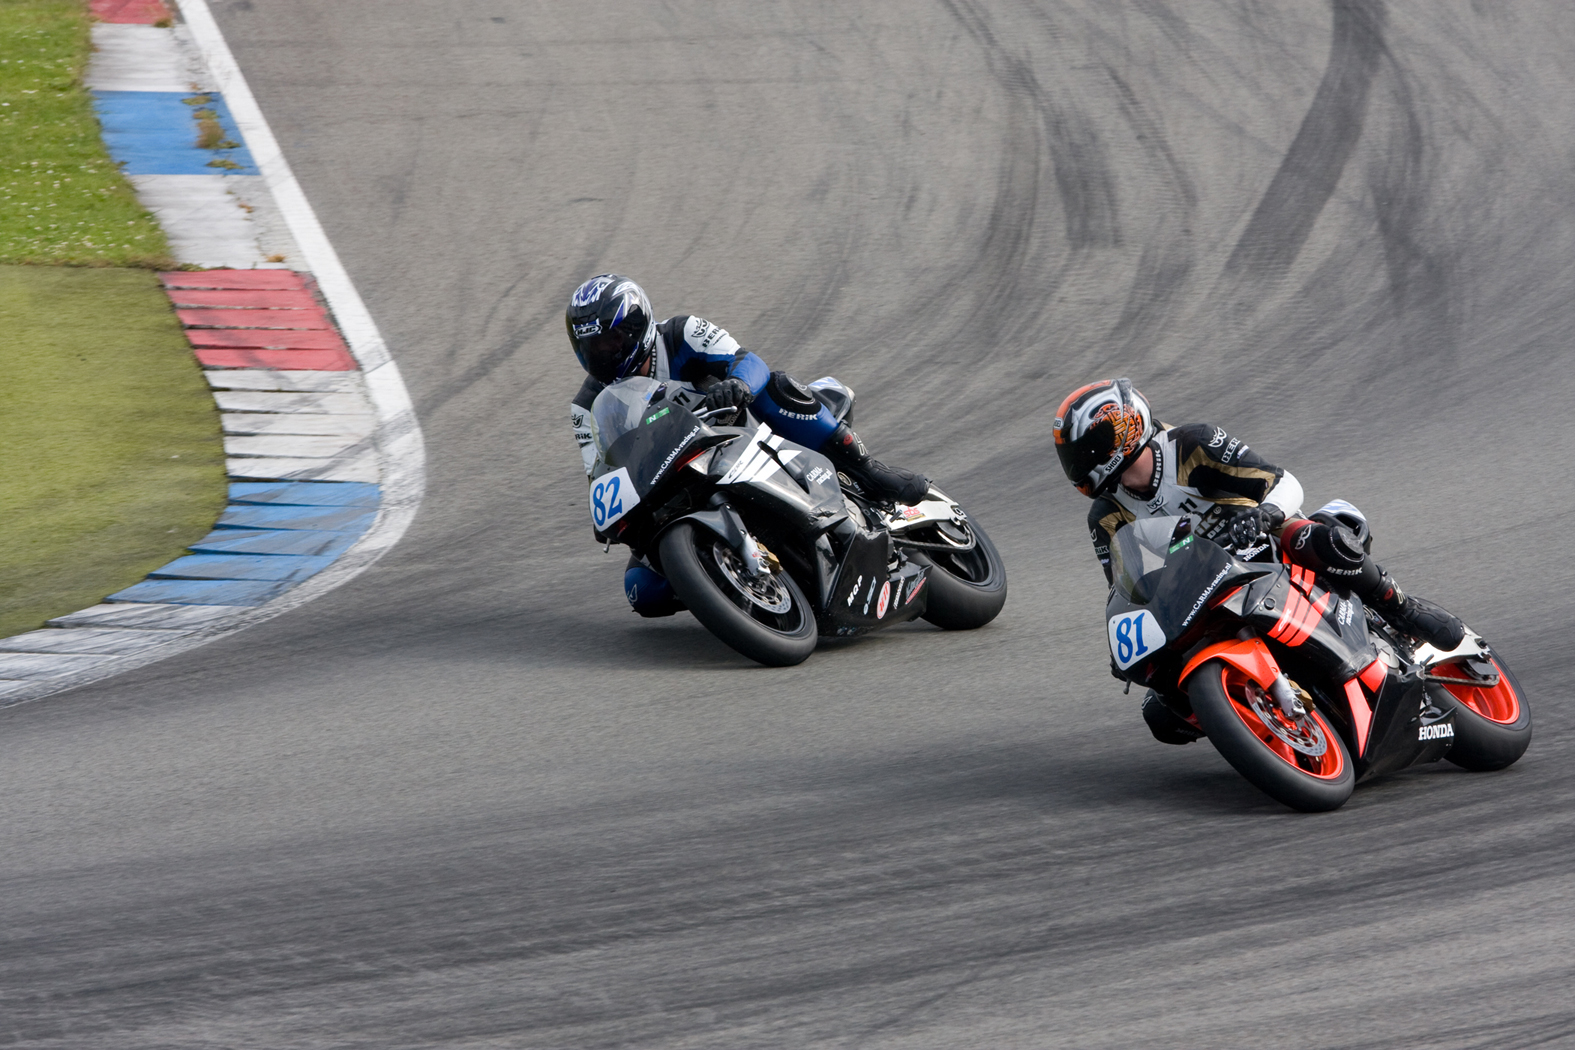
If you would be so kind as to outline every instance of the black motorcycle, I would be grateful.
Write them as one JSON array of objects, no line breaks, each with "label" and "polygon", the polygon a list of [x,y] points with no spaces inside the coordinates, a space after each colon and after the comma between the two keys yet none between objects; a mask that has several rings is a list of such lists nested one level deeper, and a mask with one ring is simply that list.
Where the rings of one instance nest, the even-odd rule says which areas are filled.
[{"label": "black motorcycle", "polygon": [[1471,629],[1460,647],[1446,653],[1407,638],[1351,595],[1340,596],[1310,571],[1288,563],[1249,561],[1192,534],[1187,518],[1158,517],[1131,523],[1117,533],[1111,547],[1114,584],[1106,609],[1113,670],[1131,683],[1151,687],[1171,712],[1201,731],[1238,772],[1274,799],[1301,811],[1332,810],[1345,803],[1358,780],[1443,758],[1469,770],[1497,770],[1516,762],[1531,741],[1531,719],[1526,697],[1500,655]]},{"label": "black motorcycle", "polygon": [[[1007,598],[1004,566],[988,536],[955,502],[935,488],[914,507],[872,500],[820,453],[787,441],[745,412],[729,426],[714,421],[727,410],[696,413],[696,393],[683,385],[638,377],[609,386],[593,404],[601,463],[591,483],[588,502],[598,538],[631,546],[665,576],[686,608],[723,642],[759,663],[783,667],[805,661],[821,636],[857,635],[921,617],[945,629],[974,629],[994,620]],[[851,414],[853,393],[835,380],[823,379],[808,388],[840,420]]]}]

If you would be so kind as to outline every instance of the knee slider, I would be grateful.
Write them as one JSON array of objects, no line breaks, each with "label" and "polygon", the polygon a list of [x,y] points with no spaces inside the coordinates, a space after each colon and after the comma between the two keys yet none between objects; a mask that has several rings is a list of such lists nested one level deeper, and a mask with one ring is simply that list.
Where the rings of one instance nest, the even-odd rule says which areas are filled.
[{"label": "knee slider", "polygon": [[670,584],[665,577],[643,564],[634,564],[626,569],[624,580],[625,595],[634,610],[645,616],[667,615],[675,611],[676,597]]},{"label": "knee slider", "polygon": [[773,372],[753,404],[753,410],[778,433],[792,441],[812,449],[819,448],[838,425],[831,414],[806,386],[784,372]]},{"label": "knee slider", "polygon": [[1326,524],[1303,519],[1292,523],[1284,531],[1281,538],[1282,548],[1291,560],[1329,578],[1333,582],[1348,586],[1355,584],[1362,576],[1369,559],[1355,533],[1344,525],[1330,526]]}]

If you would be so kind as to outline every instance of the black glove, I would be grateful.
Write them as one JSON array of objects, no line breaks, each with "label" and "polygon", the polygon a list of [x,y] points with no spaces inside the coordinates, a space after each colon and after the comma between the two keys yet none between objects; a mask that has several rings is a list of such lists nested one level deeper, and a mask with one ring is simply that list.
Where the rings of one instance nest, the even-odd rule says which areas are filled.
[{"label": "black glove", "polygon": [[705,397],[701,405],[702,410],[725,409],[735,410],[732,418],[736,418],[737,411],[748,405],[754,398],[747,384],[738,378],[730,377],[715,382],[705,388]]},{"label": "black glove", "polygon": [[1233,547],[1240,549],[1252,546],[1260,536],[1274,534],[1285,522],[1285,513],[1277,506],[1270,504],[1242,509],[1229,520],[1228,533]]}]

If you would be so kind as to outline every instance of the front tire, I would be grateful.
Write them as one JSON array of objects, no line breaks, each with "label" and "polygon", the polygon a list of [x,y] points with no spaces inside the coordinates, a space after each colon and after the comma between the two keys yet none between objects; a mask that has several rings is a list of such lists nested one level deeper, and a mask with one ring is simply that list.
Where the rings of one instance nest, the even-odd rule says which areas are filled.
[{"label": "front tire", "polygon": [[713,533],[682,521],[663,534],[658,546],[662,568],[675,592],[693,614],[714,635],[741,654],[767,666],[791,666],[805,661],[817,645],[817,624],[808,601],[796,582],[784,571],[776,572],[754,587],[740,573],[739,559]]},{"label": "front tire", "polygon": [[985,531],[970,519],[964,525],[976,542],[972,549],[956,552],[931,549],[907,551],[915,561],[929,565],[928,582],[930,593],[923,619],[945,630],[973,630],[988,624],[1001,612],[1007,597],[1007,583],[1004,563]]},{"label": "front tire", "polygon": [[[1489,658],[1500,675],[1498,685],[1486,687],[1449,682],[1429,682],[1429,694],[1438,705],[1455,713],[1455,737],[1445,757],[1448,761],[1470,771],[1491,771],[1503,769],[1517,761],[1529,746],[1532,730],[1530,710],[1521,687],[1500,658],[1495,655]],[[1459,679],[1470,678],[1470,673],[1451,662],[1430,667],[1430,674]]]},{"label": "front tire", "polygon": [[1353,766],[1339,735],[1316,709],[1294,722],[1280,714],[1277,706],[1248,676],[1220,660],[1205,662],[1188,680],[1188,693],[1195,713],[1211,742],[1226,760],[1250,782],[1279,802],[1306,813],[1335,810],[1346,802],[1355,786]]}]

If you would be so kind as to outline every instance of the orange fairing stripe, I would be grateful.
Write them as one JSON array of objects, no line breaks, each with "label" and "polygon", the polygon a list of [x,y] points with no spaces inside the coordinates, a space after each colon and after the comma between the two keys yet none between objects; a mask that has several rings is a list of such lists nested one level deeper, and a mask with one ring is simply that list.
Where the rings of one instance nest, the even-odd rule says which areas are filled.
[{"label": "orange fairing stripe", "polygon": [[1253,638],[1245,641],[1232,641],[1217,643],[1204,649],[1188,662],[1180,677],[1181,684],[1206,661],[1218,659],[1234,667],[1266,689],[1274,683],[1281,673],[1277,663],[1261,639]]},{"label": "orange fairing stripe", "polygon": [[1376,659],[1361,671],[1358,677],[1363,685],[1376,696],[1379,692],[1387,675],[1386,665],[1380,660]]},{"label": "orange fairing stripe", "polygon": [[1270,637],[1292,647],[1302,644],[1317,626],[1329,604],[1332,596],[1327,593],[1315,604],[1310,603],[1297,589],[1288,589],[1284,610],[1279,620],[1270,632]]},{"label": "orange fairing stripe", "polygon": [[1357,756],[1364,754],[1371,723],[1371,711],[1358,683],[1358,679],[1354,678],[1343,683],[1352,718],[1357,745]]}]

